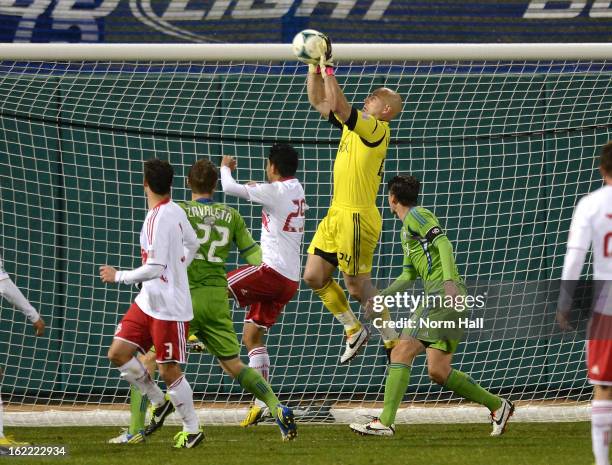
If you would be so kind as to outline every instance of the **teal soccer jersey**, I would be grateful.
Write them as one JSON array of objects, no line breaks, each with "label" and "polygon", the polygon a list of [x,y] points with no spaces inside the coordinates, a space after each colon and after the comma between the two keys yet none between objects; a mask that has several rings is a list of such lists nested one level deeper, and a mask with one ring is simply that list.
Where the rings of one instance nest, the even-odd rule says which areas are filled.
[{"label": "teal soccer jersey", "polygon": [[453,259],[448,275],[444,277],[444,270],[439,250],[435,245],[445,234],[436,216],[426,208],[420,207],[413,207],[404,219],[401,235],[402,246],[404,253],[404,268],[422,279],[425,284],[426,293],[440,292],[443,281],[452,280],[458,283],[463,283]]},{"label": "teal soccer jersey", "polygon": [[[223,204],[214,202],[208,199],[200,199],[180,203],[197,235],[200,245],[195,257],[188,269],[188,274],[194,313],[194,317],[190,324],[190,334],[196,335],[200,341],[204,343],[208,351],[222,360],[232,359],[239,355],[240,348],[231,317],[228,297],[226,271],[226,262],[230,251],[235,244],[245,259],[251,251],[251,258],[260,260],[261,252],[247,228],[243,219],[237,210]],[[259,254],[252,254],[257,249]]]},{"label": "teal soccer jersey", "polygon": [[186,213],[189,220],[197,235],[200,245],[195,257],[188,269],[189,284],[191,288],[206,286],[207,287],[227,287],[226,268],[226,261],[234,243],[241,255],[245,255],[250,249],[255,248],[256,244],[247,228],[245,223],[238,211],[226,205],[210,201],[206,199],[201,199],[197,201],[188,201],[179,203]]}]

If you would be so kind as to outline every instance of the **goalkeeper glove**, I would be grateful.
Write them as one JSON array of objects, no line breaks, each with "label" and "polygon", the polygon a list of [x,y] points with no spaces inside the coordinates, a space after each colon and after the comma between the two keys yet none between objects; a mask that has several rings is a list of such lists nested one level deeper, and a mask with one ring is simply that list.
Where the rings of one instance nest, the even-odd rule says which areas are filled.
[{"label": "goalkeeper glove", "polygon": [[320,73],[333,74],[333,65],[334,67],[332,52],[332,46],[331,41],[327,35],[322,34],[323,41],[320,42],[320,47],[321,55],[319,67],[320,67]]},{"label": "goalkeeper glove", "polygon": [[321,34],[322,41],[319,42],[319,47],[320,57],[318,65],[314,64],[309,64],[309,72],[315,74],[325,73],[328,68],[327,74],[333,74],[333,67],[332,46],[331,41],[327,35]]}]

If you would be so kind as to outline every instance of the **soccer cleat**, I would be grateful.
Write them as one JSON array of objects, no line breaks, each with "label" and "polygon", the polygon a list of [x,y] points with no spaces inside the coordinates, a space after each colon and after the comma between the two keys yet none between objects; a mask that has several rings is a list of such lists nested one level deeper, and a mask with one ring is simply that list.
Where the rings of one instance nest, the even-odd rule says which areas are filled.
[{"label": "soccer cleat", "polygon": [[297,436],[297,427],[295,421],[294,415],[291,409],[285,406],[279,405],[277,409],[276,416],[276,421],[281,431],[282,439],[285,441],[289,441],[294,440]]},{"label": "soccer cleat", "polygon": [[491,436],[501,436],[505,431],[507,423],[510,418],[514,413],[515,407],[513,403],[505,399],[502,399],[502,406],[496,411],[491,413],[491,421],[493,429],[492,428]]},{"label": "soccer cleat", "polygon": [[0,438],[0,447],[8,448],[11,447],[18,447],[27,446],[31,445],[31,444],[27,442],[23,442],[14,440],[12,436],[3,436],[1,437]]},{"label": "soccer cleat", "polygon": [[365,424],[353,423],[349,425],[350,429],[356,433],[363,435],[388,436],[393,436],[395,432],[395,425],[385,426],[378,418],[374,418],[373,420]]},{"label": "soccer cleat", "polygon": [[201,442],[204,440],[204,434],[201,429],[196,433],[188,433],[184,431],[177,433],[174,437],[175,443],[174,448],[193,448],[197,446]]},{"label": "soccer cleat", "polygon": [[108,440],[108,444],[132,444],[141,443],[145,441],[145,436],[144,429],[134,434],[130,434],[127,429],[123,429],[120,435],[117,436]]},{"label": "soccer cleat", "polygon": [[165,396],[165,401],[163,404],[156,408],[151,407],[151,419],[149,425],[145,428],[144,432],[145,436],[150,435],[162,426],[166,418],[174,411],[174,407],[168,395]]},{"label": "soccer cleat", "polygon": [[358,353],[362,346],[368,341],[370,334],[369,330],[364,325],[360,330],[351,336],[347,337],[346,348],[340,359],[340,363],[346,363],[353,359]]},{"label": "soccer cleat", "polygon": [[269,415],[269,409],[266,407],[262,407],[254,404],[250,406],[250,407],[245,418],[240,422],[240,427],[245,427],[257,425],[265,417]]},{"label": "soccer cleat", "polygon": [[206,352],[206,347],[204,343],[199,340],[197,336],[193,335],[190,335],[188,339],[187,346],[188,353],[189,352],[203,353]]},{"label": "soccer cleat", "polygon": [[0,439],[0,456],[7,455],[11,454],[10,448],[20,447],[32,445],[30,443],[26,442],[15,441],[11,436],[6,437],[2,436]]}]

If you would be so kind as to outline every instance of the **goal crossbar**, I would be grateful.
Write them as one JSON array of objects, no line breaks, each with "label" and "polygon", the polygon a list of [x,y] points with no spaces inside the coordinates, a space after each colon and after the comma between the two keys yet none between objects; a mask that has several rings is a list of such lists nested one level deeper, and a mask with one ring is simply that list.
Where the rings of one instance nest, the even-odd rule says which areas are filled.
[{"label": "goal crossbar", "polygon": [[[289,44],[21,44],[5,43],[0,45],[0,60],[41,60],[48,61],[93,60],[153,61],[157,60],[180,61],[216,61],[223,62],[244,60],[275,61],[295,60]],[[338,60],[377,61],[411,60],[438,61],[442,60],[465,61],[502,60],[579,60],[583,59],[598,60],[612,58],[612,43],[578,43],[570,44],[552,43],[538,44],[526,43],[504,44],[369,44],[333,44],[334,58]]]}]

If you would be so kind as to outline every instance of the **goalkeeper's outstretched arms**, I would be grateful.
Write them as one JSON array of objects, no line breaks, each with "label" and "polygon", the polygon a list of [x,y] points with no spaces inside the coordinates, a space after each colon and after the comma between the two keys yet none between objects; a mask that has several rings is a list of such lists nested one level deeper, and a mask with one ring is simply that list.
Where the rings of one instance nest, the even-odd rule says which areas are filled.
[{"label": "goalkeeper's outstretched arms", "polygon": [[0,278],[0,296],[4,298],[17,309],[23,313],[33,325],[37,337],[38,336],[43,336],[45,329],[45,325],[44,321],[36,310],[18,288],[12,281],[9,276],[5,274],[4,278]]},{"label": "goalkeeper's outstretched arms", "polygon": [[334,75],[332,51],[331,41],[325,36],[325,43],[321,42],[322,52],[319,65],[309,65],[309,69],[307,81],[307,86],[309,101],[314,108],[325,118],[329,118],[329,114],[333,112],[343,121],[347,121],[351,113],[351,106],[348,102]]}]

